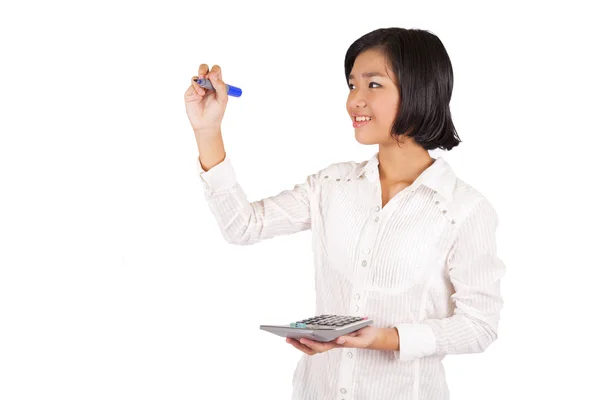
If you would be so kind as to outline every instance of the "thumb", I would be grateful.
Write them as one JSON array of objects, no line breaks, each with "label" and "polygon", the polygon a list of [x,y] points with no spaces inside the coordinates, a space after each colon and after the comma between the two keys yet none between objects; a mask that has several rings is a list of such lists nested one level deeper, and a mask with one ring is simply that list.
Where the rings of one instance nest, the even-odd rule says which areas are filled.
[{"label": "thumb", "polygon": [[209,77],[210,81],[216,92],[216,96],[218,104],[225,104],[228,100],[227,88],[224,82],[217,77],[210,73]]},{"label": "thumb", "polygon": [[352,344],[351,341],[352,338],[348,336],[344,335],[342,336],[341,336],[336,339],[336,343],[340,345],[344,345],[347,346]]}]

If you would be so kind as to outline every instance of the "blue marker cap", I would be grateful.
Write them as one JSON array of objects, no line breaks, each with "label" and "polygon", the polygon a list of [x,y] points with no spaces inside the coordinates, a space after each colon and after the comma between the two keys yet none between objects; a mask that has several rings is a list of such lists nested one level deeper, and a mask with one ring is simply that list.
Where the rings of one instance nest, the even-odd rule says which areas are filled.
[{"label": "blue marker cap", "polygon": [[[242,89],[231,85],[226,84],[227,89],[227,93],[229,96],[240,97],[242,94]],[[200,78],[195,81],[202,87],[213,91],[215,90],[211,83],[208,79]]]}]

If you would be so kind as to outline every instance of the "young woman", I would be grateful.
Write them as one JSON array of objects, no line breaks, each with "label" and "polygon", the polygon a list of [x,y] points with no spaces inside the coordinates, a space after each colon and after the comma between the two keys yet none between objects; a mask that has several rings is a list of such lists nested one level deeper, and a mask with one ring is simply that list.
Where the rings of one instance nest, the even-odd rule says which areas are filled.
[{"label": "young woman", "polygon": [[[428,31],[391,28],[374,30],[355,41],[345,55],[345,74],[349,89],[346,107],[360,144],[378,144],[378,151],[371,159],[358,163],[352,161],[333,164],[307,177],[306,181],[275,196],[250,203],[236,180],[232,162],[225,154],[220,128],[228,98],[219,66],[202,64],[185,94],[186,110],[199,147],[199,173],[205,184],[206,198],[228,243],[250,244],[276,236],[312,229],[316,280],[316,314],[369,316],[375,324],[331,342],[285,339],[304,354],[294,374],[293,399],[447,399],[449,395],[442,359],[449,354],[483,352],[497,337],[499,314],[503,304],[499,284],[506,268],[496,253],[495,233],[498,218],[487,198],[456,176],[444,158],[431,158],[428,149],[451,149],[460,143],[451,118],[449,106],[453,85],[452,64],[441,41]],[[207,75],[217,92],[207,92],[193,80]]]}]

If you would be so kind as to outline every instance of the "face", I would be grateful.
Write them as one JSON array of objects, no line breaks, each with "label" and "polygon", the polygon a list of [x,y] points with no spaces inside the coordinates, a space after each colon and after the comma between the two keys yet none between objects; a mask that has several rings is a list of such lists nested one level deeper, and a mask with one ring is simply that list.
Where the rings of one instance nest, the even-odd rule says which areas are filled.
[{"label": "face", "polygon": [[[400,100],[399,92],[394,82],[393,73],[386,67],[386,58],[379,50],[369,49],[359,54],[354,63],[349,79],[349,93],[346,106],[354,127],[356,140],[362,144],[379,144],[384,145],[397,143],[391,135],[391,128],[399,110]],[[370,121],[356,121],[356,116],[365,116],[370,117]]]}]

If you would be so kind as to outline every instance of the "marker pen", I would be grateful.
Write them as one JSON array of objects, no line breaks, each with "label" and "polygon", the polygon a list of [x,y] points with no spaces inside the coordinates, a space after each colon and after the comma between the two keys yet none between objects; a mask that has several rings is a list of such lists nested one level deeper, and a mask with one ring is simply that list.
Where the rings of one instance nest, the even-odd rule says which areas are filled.
[{"label": "marker pen", "polygon": [[[227,93],[229,96],[240,97],[242,94],[242,89],[239,88],[231,85],[226,84],[227,89]],[[215,90],[211,83],[211,82],[207,79],[200,78],[195,80],[200,86],[206,89],[214,91]]]}]

